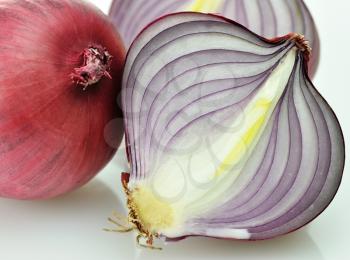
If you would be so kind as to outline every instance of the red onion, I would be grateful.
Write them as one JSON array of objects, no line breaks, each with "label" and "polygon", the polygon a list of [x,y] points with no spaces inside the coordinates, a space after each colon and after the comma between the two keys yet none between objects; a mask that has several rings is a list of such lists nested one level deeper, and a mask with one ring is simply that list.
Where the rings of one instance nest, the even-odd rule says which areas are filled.
[{"label": "red onion", "polygon": [[[0,96],[0,196],[21,199],[37,199],[50,198],[72,190],[86,183],[102,169],[115,153],[115,149],[108,146],[104,139],[104,128],[113,119],[122,115],[117,109],[116,100],[121,84],[122,69],[125,57],[125,51],[119,36],[115,32],[113,27],[103,14],[91,5],[80,1],[56,0],[28,0],[26,1],[2,1],[0,5],[0,55],[1,59]],[[122,130],[115,134],[115,143],[119,143],[122,137]]]},{"label": "red onion", "polygon": [[119,30],[123,39],[128,47],[140,31],[147,25],[155,19],[167,14],[179,11],[191,11],[220,14],[241,24],[258,34],[267,38],[271,38],[284,35],[291,32],[296,32],[304,35],[308,39],[313,50],[310,62],[310,75],[314,75],[317,68],[319,57],[319,40],[317,31],[312,17],[303,0],[204,0],[169,0],[165,1],[151,0],[146,1],[138,0],[113,0],[110,12],[110,16],[117,29]]},{"label": "red onion", "polygon": [[155,237],[177,240],[189,236],[207,236],[219,238],[254,240],[266,239],[285,234],[295,230],[310,222],[326,208],[335,195],[340,183],[344,166],[344,142],[340,126],[331,108],[314,87],[306,73],[310,50],[304,37],[294,33],[271,40],[260,37],[235,22],[217,16],[195,13],[179,13],[162,18],[151,25],[140,34],[129,51],[123,77],[122,100],[126,129],[128,153],[131,167],[130,173],[124,174],[122,178],[128,200],[130,226],[139,232],[138,240],[145,238],[150,247]]}]

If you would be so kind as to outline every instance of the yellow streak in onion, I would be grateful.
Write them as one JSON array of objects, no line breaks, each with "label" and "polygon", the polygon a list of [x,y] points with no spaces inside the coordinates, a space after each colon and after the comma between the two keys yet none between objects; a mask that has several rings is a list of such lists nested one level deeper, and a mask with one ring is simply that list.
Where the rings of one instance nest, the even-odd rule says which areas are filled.
[{"label": "yellow streak in onion", "polygon": [[217,13],[223,3],[223,1],[221,0],[195,0],[186,8],[184,9],[187,11],[197,12],[210,13]]}]

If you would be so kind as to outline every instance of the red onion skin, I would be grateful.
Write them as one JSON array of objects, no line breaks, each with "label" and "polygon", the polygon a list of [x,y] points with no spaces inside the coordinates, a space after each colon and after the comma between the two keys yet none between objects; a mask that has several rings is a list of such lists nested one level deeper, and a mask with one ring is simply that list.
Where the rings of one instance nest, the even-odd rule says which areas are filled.
[{"label": "red onion skin", "polygon": [[[37,1],[5,1],[0,8],[0,55],[1,59],[0,96],[0,196],[18,199],[45,199],[55,197],[80,187],[96,175],[110,160],[115,152],[115,148],[109,146],[104,139],[105,126],[113,119],[123,117],[116,104],[120,89],[125,52],[122,42],[112,26],[102,13],[90,5],[79,1],[57,0]],[[75,69],[83,66],[83,51],[92,46],[102,46],[113,56],[109,72],[112,78],[102,77],[97,84],[89,86],[85,89],[71,80]],[[121,125],[120,131],[114,133],[115,143],[120,143],[123,133]]]}]

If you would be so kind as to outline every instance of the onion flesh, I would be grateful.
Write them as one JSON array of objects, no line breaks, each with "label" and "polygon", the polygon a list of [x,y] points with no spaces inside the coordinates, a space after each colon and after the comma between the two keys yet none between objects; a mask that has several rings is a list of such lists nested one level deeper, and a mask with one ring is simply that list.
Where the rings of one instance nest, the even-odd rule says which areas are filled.
[{"label": "onion flesh", "polygon": [[[120,90],[125,51],[122,42],[105,15],[91,5],[80,1],[58,0],[30,0],[26,1],[0,1],[0,56],[1,60],[0,91],[0,196],[18,199],[41,199],[54,197],[66,193],[83,185],[98,173],[112,157],[117,147],[111,147],[104,141],[105,127],[112,119],[122,116],[116,105],[116,100]],[[121,124],[119,132],[113,133],[115,145],[120,143],[123,133]]]},{"label": "onion flesh", "polygon": [[122,179],[128,199],[131,225],[135,226],[151,246],[154,237],[164,237],[170,241],[190,236],[207,236],[221,238],[251,240],[267,239],[291,232],[305,225],[319,215],[329,204],[335,195],[340,183],[344,166],[344,140],[338,120],[330,107],[313,86],[307,74],[307,66],[310,50],[304,38],[296,34],[290,34],[272,41],[258,36],[239,24],[217,16],[197,13],[178,13],[161,18],[145,29],[134,42],[128,54],[123,78],[122,93],[122,104],[125,121],[128,153],[131,169]]}]

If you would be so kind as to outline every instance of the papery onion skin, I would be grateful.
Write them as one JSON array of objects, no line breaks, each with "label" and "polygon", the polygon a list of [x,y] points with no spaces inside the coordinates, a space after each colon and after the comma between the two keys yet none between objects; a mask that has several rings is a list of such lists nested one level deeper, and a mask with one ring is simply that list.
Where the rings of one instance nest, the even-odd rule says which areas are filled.
[{"label": "papery onion skin", "polygon": [[[106,132],[105,127],[113,119],[122,117],[122,113],[117,107],[117,98],[120,92],[122,72],[125,56],[125,51],[122,41],[105,15],[90,4],[76,0],[28,0],[24,1],[1,1],[0,6],[0,59],[0,196],[17,199],[45,199],[55,197],[78,188],[90,180],[110,161],[117,147],[112,147],[106,143],[104,136]],[[118,131],[113,133],[113,142],[116,146],[122,140],[123,128],[120,124]]]},{"label": "papery onion skin", "polygon": [[312,77],[317,69],[320,53],[320,45],[317,30],[311,14],[303,0],[234,0],[187,0],[183,1],[173,0],[163,1],[151,0],[147,1],[137,0],[113,0],[109,14],[116,28],[120,33],[126,45],[129,46],[144,27],[154,20],[167,14],[183,11],[194,11],[198,12],[219,14],[237,22],[243,25],[258,34],[267,38],[281,37],[291,32],[295,32],[304,35],[308,40],[312,49],[312,54],[309,66],[309,72]]},{"label": "papery onion skin", "polygon": [[[341,182],[345,159],[344,139],[340,125],[332,109],[314,87],[307,74],[308,46],[300,35],[291,34],[274,40],[264,39],[238,24],[222,17],[195,13],[178,13],[161,18],[145,29],[134,42],[129,51],[123,78],[122,100],[131,173],[122,175],[131,215],[139,217],[134,224],[150,241],[158,236],[174,241],[191,236],[206,236],[220,238],[250,240],[268,239],[295,231],[316,218],[332,202]],[[261,118],[266,123],[254,147],[245,149],[241,155],[247,160],[226,170],[216,182],[201,183],[193,178],[196,173],[191,170],[193,157],[205,152],[194,139],[204,139],[203,148],[209,146],[210,157],[202,157],[198,165],[204,172],[214,166],[226,167],[218,153],[224,146],[215,147],[215,141],[231,131],[223,122],[238,120],[234,134],[240,133],[239,129],[257,115],[245,109],[256,99],[263,108],[274,101],[275,105],[269,114]],[[282,92],[266,102],[266,98],[275,93],[272,88],[277,80],[281,82]],[[174,214],[174,224],[167,229],[165,221],[170,214]],[[290,70],[290,74],[276,77],[276,71]],[[179,184],[180,190],[172,197],[164,195],[173,195],[170,190]],[[245,111],[245,121],[238,121],[241,111]],[[260,130],[261,127],[247,128],[249,133]],[[154,227],[149,224],[157,211]],[[252,135],[242,135],[245,139],[250,140]],[[183,146],[189,143],[194,143],[189,149]],[[287,76],[285,85],[282,78]],[[174,210],[168,212],[167,206]]]}]

